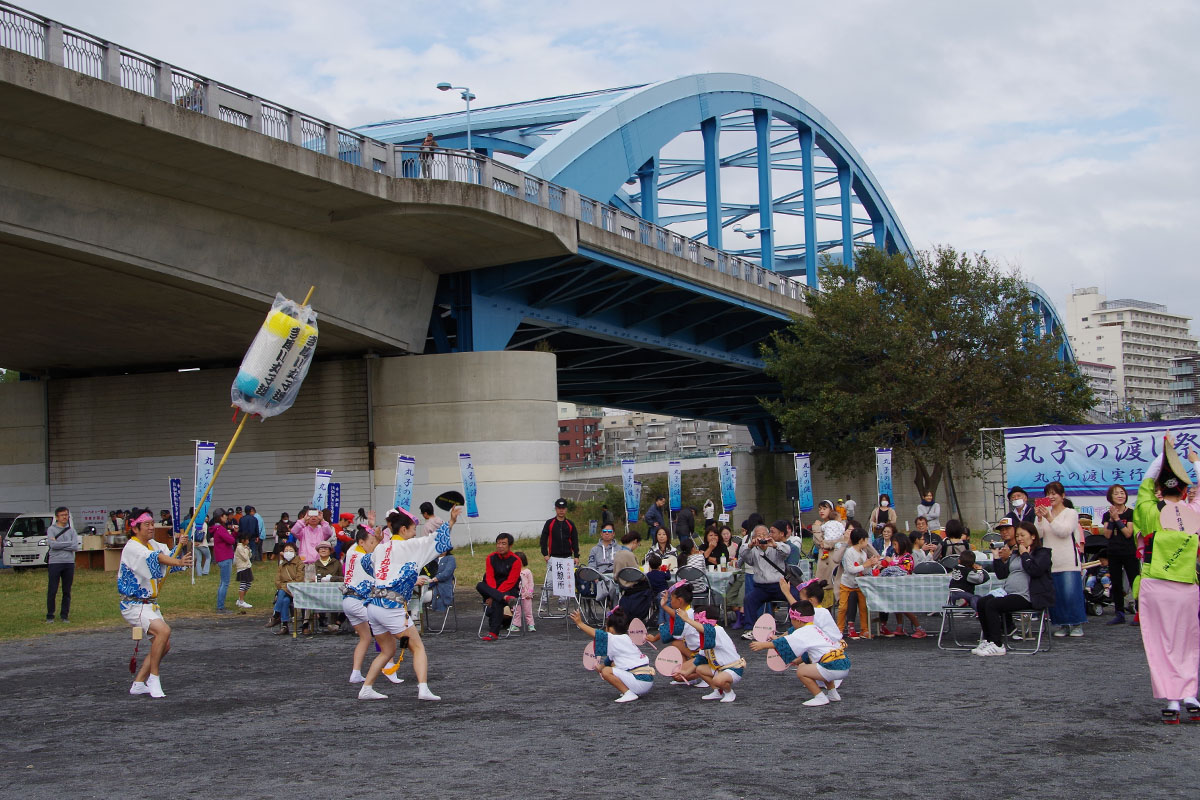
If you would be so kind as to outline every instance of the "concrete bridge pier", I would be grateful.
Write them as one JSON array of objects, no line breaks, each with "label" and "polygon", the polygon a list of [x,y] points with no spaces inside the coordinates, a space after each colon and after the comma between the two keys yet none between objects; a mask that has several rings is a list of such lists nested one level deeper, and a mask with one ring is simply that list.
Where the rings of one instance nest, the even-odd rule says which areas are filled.
[{"label": "concrete bridge pier", "polygon": [[373,499],[375,509],[387,509],[392,505],[397,454],[403,453],[416,458],[414,506],[449,489],[461,489],[459,453],[471,453],[476,473],[480,518],[461,517],[454,536],[455,543],[478,542],[492,541],[499,532],[510,532],[515,536],[539,534],[543,521],[553,515],[553,502],[559,495],[556,360],[554,354],[522,351],[497,351],[369,359],[372,431],[375,471]]}]

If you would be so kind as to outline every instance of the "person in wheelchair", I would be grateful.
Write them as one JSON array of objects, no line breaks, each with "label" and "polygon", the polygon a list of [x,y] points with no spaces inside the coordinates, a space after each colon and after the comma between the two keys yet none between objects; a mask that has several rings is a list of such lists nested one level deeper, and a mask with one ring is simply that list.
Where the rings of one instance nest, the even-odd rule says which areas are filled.
[{"label": "person in wheelchair", "polygon": [[607,600],[615,601],[617,592],[612,579],[614,572],[614,560],[618,551],[623,548],[615,542],[615,533],[613,525],[604,525],[600,531],[600,540],[589,552],[587,566],[606,577],[604,581],[580,581],[578,588],[581,596],[594,598],[601,603]]}]

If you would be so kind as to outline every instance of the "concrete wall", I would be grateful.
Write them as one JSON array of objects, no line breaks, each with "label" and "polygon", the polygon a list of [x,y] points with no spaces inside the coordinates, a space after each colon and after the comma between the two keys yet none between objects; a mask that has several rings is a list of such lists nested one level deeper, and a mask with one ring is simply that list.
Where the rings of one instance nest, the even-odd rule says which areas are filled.
[{"label": "concrete wall", "polygon": [[47,495],[46,474],[47,466],[46,443],[45,384],[40,382],[0,383],[0,510],[16,512],[43,511],[51,507]]},{"label": "concrete wall", "polygon": [[[187,498],[193,478],[194,438],[218,441],[218,455],[234,431],[228,393],[234,371],[222,369],[0,385],[0,409],[25,408],[23,414],[3,414],[2,419],[25,419],[27,424],[15,430],[23,437],[45,436],[46,423],[40,422],[41,391],[49,392],[49,488],[44,463],[16,460],[21,439],[6,428],[0,443],[0,463],[16,461],[36,484],[21,485],[11,463],[0,468],[0,497],[33,496],[39,508],[45,505],[48,491],[51,505],[94,506],[108,509],[138,505],[169,508],[168,477],[183,477],[185,489],[184,511],[191,504]],[[330,467],[343,488],[343,507],[352,510],[367,504],[369,494],[365,363],[358,361],[315,363],[293,409],[267,422],[249,420],[214,489],[215,504],[225,506],[255,504],[264,518],[275,520],[283,510],[293,515],[312,498],[314,469]]]},{"label": "concrete wall", "polygon": [[544,520],[553,515],[553,500],[559,496],[555,356],[546,353],[510,351],[403,357],[371,360],[371,385],[376,462],[375,507],[383,510],[392,504],[397,453],[411,455],[416,459],[415,506],[449,489],[461,489],[458,453],[471,453],[476,471],[480,517],[470,522],[463,516],[453,538],[460,545],[468,540],[491,541],[502,530],[518,536],[539,534]]}]

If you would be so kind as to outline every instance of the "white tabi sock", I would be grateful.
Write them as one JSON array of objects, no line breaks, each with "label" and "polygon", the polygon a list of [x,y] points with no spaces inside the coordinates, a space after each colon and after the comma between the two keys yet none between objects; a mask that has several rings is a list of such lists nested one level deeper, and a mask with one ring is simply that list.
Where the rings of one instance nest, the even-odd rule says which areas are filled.
[{"label": "white tabi sock", "polygon": [[421,700],[436,701],[441,699],[440,697],[432,693],[427,683],[420,683],[418,687],[418,699]]},{"label": "white tabi sock", "polygon": [[159,676],[152,674],[148,678],[146,684],[152,697],[161,698],[166,696],[162,688]]},{"label": "white tabi sock", "polygon": [[364,683],[364,678],[360,670],[352,670],[349,682],[353,684],[358,683]]}]

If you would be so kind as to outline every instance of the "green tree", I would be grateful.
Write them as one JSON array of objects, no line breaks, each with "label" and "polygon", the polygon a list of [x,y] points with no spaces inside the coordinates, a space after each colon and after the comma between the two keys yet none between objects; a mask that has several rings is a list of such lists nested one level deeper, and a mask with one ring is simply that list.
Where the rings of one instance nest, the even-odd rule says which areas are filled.
[{"label": "green tree", "polygon": [[982,255],[961,254],[946,246],[910,257],[867,248],[857,252],[853,268],[826,260],[822,267],[822,291],[809,297],[809,315],[799,317],[764,346],[765,370],[782,385],[781,399],[764,402],[795,449],[814,452],[824,472],[838,478],[874,467],[873,447],[892,447],[897,461],[907,460],[914,465],[918,491],[935,491],[953,458],[979,455],[979,428],[1054,423],[1079,423],[1094,401],[1086,379],[1054,358],[1059,343],[1038,337],[1040,322],[1032,310],[1030,291],[1018,273],[1002,271]]},{"label": "green tree", "polygon": [[19,381],[20,373],[14,370],[7,370],[0,368],[0,383],[15,383]]}]

